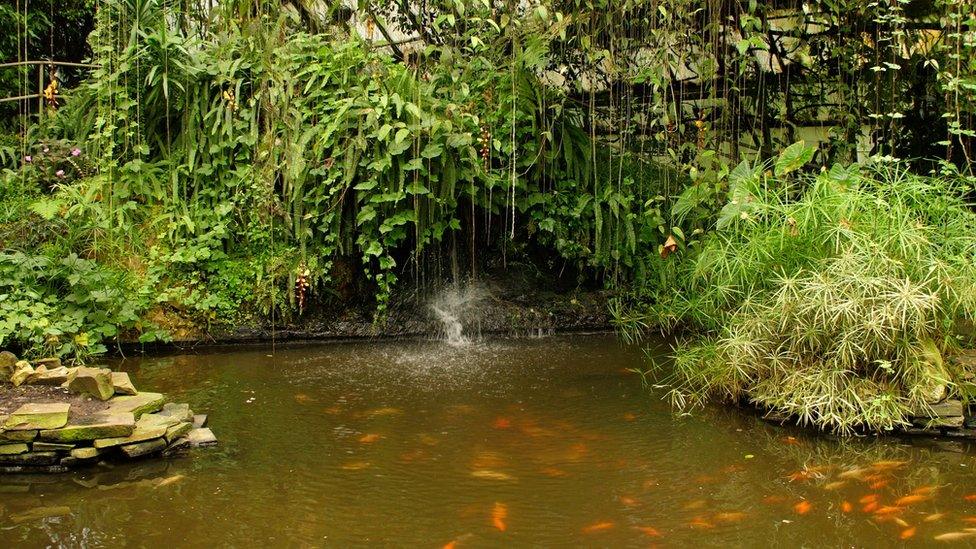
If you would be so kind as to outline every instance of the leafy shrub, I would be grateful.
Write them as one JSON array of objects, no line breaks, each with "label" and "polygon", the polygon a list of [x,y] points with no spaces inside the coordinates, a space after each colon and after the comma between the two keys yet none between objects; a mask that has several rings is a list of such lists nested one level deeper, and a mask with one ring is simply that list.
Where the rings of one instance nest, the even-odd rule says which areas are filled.
[{"label": "leafy shrub", "polygon": [[122,331],[132,329],[142,331],[142,341],[149,341],[161,336],[139,320],[151,301],[148,291],[134,287],[124,275],[72,254],[57,261],[42,255],[27,255],[21,252],[0,253],[0,346],[20,345],[31,355],[70,356],[80,360],[105,351],[104,341],[114,338]]},{"label": "leafy shrub", "polygon": [[618,321],[632,337],[651,326],[676,327],[682,324],[703,335],[677,345],[670,397],[680,407],[702,403],[705,399],[746,400],[770,410],[773,415],[844,433],[859,429],[886,430],[906,423],[908,416],[940,398],[953,377],[942,360],[943,353],[954,345],[954,325],[976,314],[976,217],[967,205],[961,179],[915,176],[897,165],[880,165],[870,169],[835,167],[814,177],[791,178],[785,165],[778,165],[774,176],[764,165],[753,167],[744,161],[730,175],[728,200],[716,218],[716,227],[697,246],[683,250],[668,268],[670,286],[644,295],[645,306],[618,309]]}]

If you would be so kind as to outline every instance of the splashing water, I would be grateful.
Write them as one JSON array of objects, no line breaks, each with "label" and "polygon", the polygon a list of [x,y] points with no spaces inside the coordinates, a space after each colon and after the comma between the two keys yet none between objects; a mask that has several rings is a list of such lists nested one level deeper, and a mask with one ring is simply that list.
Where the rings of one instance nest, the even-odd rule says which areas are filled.
[{"label": "splashing water", "polygon": [[465,335],[465,323],[471,324],[480,315],[480,303],[487,295],[487,290],[475,284],[468,284],[464,286],[453,285],[440,292],[431,300],[429,307],[440,324],[441,337],[450,345],[459,346],[470,343],[469,337]]}]

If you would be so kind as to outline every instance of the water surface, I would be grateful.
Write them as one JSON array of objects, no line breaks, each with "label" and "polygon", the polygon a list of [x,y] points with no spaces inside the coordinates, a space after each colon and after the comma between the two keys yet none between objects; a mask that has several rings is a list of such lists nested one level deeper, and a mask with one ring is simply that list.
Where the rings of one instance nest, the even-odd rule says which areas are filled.
[{"label": "water surface", "polygon": [[287,547],[371,545],[431,547],[546,546],[876,546],[937,544],[934,537],[976,527],[976,456],[964,442],[860,439],[844,442],[770,424],[740,411],[715,408],[676,418],[660,396],[646,392],[629,368],[641,366],[641,353],[606,336],[569,336],[530,340],[489,341],[456,348],[439,342],[394,342],[246,348],[123,361],[118,367],[129,372],[137,387],[161,391],[210,415],[210,425],[222,443],[217,448],[196,450],[184,457],[92,468],[63,475],[0,477],[0,547],[214,547]]}]

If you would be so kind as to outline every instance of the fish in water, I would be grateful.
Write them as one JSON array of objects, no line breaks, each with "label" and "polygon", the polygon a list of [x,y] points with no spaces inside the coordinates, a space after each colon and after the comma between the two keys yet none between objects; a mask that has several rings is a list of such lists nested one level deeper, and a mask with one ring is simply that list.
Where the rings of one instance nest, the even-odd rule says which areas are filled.
[{"label": "fish in water", "polygon": [[971,537],[975,534],[968,532],[950,532],[938,535],[933,538],[937,541],[956,541]]},{"label": "fish in water", "polygon": [[555,478],[559,478],[568,476],[567,472],[561,469],[554,467],[546,467],[540,470],[541,473],[549,477]]},{"label": "fish in water", "polygon": [[841,508],[842,512],[846,513],[850,513],[853,509],[853,507],[851,503],[847,501],[843,501],[841,504]]},{"label": "fish in water", "polygon": [[660,537],[661,534],[656,528],[648,526],[637,526],[636,529],[646,535],[650,537]]},{"label": "fish in water", "polygon": [[743,512],[724,512],[720,513],[717,513],[714,517],[715,520],[719,522],[738,522],[743,520],[747,518],[748,514]]},{"label": "fish in water", "polygon": [[372,463],[365,461],[355,461],[346,463],[341,466],[342,469],[351,471],[362,470],[370,467]]},{"label": "fish in water", "polygon": [[706,506],[707,501],[703,499],[697,499],[689,502],[684,505],[683,509],[687,510],[700,509]]},{"label": "fish in water", "polygon": [[503,533],[507,530],[507,525],[506,520],[508,516],[508,506],[502,503],[496,502],[493,507],[491,515],[492,526]]},{"label": "fish in water", "polygon": [[976,494],[970,494],[963,497],[964,500],[972,502],[976,502]]},{"label": "fish in water", "polygon": [[803,500],[794,505],[794,511],[798,514],[802,515],[808,513],[812,509],[812,505],[809,501]]},{"label": "fish in water", "polygon": [[916,532],[916,527],[909,527],[902,531],[898,537],[902,540],[906,540],[913,537]]},{"label": "fish in water", "polygon": [[297,403],[302,404],[307,404],[313,400],[309,395],[302,393],[298,393],[294,395],[294,399]]},{"label": "fish in water", "polygon": [[600,532],[612,529],[615,527],[615,522],[605,521],[592,524],[585,527],[580,531],[585,534],[591,534]]},{"label": "fish in water", "polygon": [[902,506],[910,505],[912,504],[921,502],[930,499],[928,495],[921,495],[913,494],[911,495],[903,496],[895,501],[895,505]]},{"label": "fish in water", "polygon": [[899,468],[906,466],[908,463],[908,461],[893,460],[883,460],[874,463],[871,467],[877,470],[887,470]]},{"label": "fish in water", "polygon": [[923,520],[925,522],[933,522],[938,521],[945,517],[947,513],[941,512],[939,513],[933,513],[926,516]]},{"label": "fish in water", "polygon": [[173,475],[166,478],[162,479],[156,483],[155,488],[160,488],[172,484],[181,480],[186,477],[181,474],[176,474],[178,475]]},{"label": "fish in water", "polygon": [[471,472],[471,476],[480,479],[502,481],[510,481],[515,480],[515,477],[506,473],[498,471],[486,469],[479,469]]},{"label": "fish in water", "polygon": [[867,470],[860,468],[849,469],[838,474],[839,478],[852,479],[850,478],[858,479],[862,477],[866,474]]},{"label": "fish in water", "polygon": [[506,429],[510,428],[512,424],[510,419],[502,417],[500,417],[493,420],[492,427],[496,429]]},{"label": "fish in water", "polygon": [[868,494],[859,499],[859,503],[865,504],[875,502],[879,501],[878,500],[878,495],[876,494]]},{"label": "fish in water", "polygon": [[381,439],[382,435],[375,433],[369,433],[365,434],[358,438],[359,443],[369,444],[377,441]]},{"label": "fish in water", "polygon": [[698,529],[709,529],[714,528],[714,524],[706,520],[702,517],[694,517],[689,523],[690,527]]},{"label": "fish in water", "polygon": [[372,418],[399,415],[403,413],[400,409],[392,407],[381,407],[369,411],[365,414],[367,417]]},{"label": "fish in water", "polygon": [[626,506],[631,507],[638,505],[639,502],[635,498],[627,496],[621,496],[619,499],[622,504]]},{"label": "fish in water", "polygon": [[626,421],[633,421],[637,419],[637,418],[636,414],[629,412],[623,415],[623,419]]}]

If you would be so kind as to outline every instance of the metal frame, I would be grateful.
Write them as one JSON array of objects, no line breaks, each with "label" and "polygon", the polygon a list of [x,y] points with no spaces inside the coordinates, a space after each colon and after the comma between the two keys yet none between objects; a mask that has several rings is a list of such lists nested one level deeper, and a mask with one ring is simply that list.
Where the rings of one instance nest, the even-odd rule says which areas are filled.
[{"label": "metal frame", "polygon": [[57,66],[94,69],[100,68],[102,65],[70,62],[46,61],[25,61],[5,63],[0,63],[0,69],[23,67],[32,66],[36,65],[38,74],[38,92],[34,94],[4,98],[0,98],[0,103],[18,101],[24,101],[32,99],[38,99],[38,111],[40,116],[43,116],[44,106],[44,68]]}]

